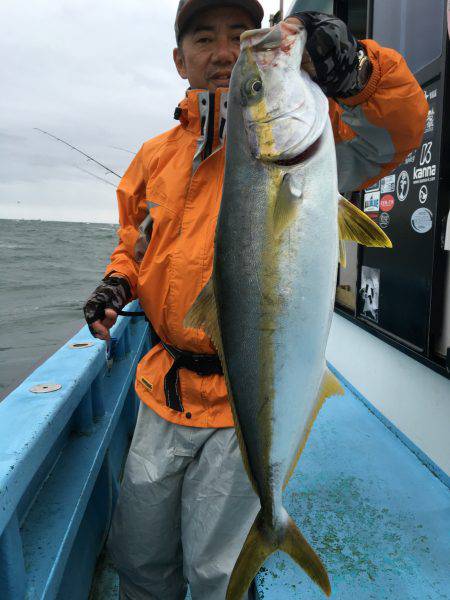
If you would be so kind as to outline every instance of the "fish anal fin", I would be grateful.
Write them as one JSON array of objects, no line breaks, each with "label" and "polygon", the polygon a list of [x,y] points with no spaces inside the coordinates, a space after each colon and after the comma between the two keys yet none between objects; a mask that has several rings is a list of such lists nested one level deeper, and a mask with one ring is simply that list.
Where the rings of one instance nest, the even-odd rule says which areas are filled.
[{"label": "fish anal fin", "polygon": [[273,217],[274,235],[278,237],[292,224],[296,217],[302,197],[302,191],[296,185],[295,178],[289,174],[285,174],[275,199]]},{"label": "fish anal fin", "polygon": [[324,592],[328,597],[332,591],[327,573],[320,559],[317,555],[284,509],[282,509],[285,516],[283,524],[279,526],[281,530],[268,533],[264,523],[262,510],[258,515],[248,535],[231,575],[226,595],[226,600],[241,600],[245,595],[251,583],[261,567],[269,556],[279,549],[287,553],[311,578]]},{"label": "fish anal fin", "polygon": [[339,202],[339,216],[338,218],[340,239],[352,241],[370,247],[375,247],[392,248],[392,242],[384,232],[372,219],[346,199],[341,196]]},{"label": "fish anal fin", "polygon": [[338,395],[343,396],[345,392],[342,386],[335,375],[326,367],[322,381],[319,393],[319,404],[320,402],[319,411],[327,398]]},{"label": "fish anal fin", "polygon": [[284,488],[287,486],[294,472],[303,451],[305,447],[315,421],[323,405],[328,398],[338,395],[342,396],[345,393],[343,388],[336,377],[332,374],[328,368],[325,368],[325,370],[319,390],[316,403],[305,433],[302,439],[298,449],[284,482]]}]

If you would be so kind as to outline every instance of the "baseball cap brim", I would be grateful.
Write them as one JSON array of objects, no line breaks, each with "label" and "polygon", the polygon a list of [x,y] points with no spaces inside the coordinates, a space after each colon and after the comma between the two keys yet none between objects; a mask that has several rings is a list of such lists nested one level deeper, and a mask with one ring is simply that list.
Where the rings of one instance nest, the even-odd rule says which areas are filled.
[{"label": "baseball cap brim", "polygon": [[236,6],[248,12],[253,19],[256,27],[260,27],[264,16],[264,11],[260,3],[256,0],[189,0],[185,5],[178,13],[175,26],[177,41],[179,41],[181,34],[192,17],[198,12],[205,9],[222,6]]}]

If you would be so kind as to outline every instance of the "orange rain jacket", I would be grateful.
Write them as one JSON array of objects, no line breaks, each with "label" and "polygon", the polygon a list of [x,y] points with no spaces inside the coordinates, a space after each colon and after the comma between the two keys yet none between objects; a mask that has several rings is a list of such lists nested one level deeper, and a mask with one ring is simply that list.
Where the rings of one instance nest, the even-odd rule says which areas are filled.
[{"label": "orange rain jacket", "polygon": [[[182,320],[212,274],[215,229],[221,200],[225,161],[224,140],[227,90],[217,90],[215,99],[213,154],[202,160],[208,125],[209,93],[193,89],[179,107],[179,126],[143,144],[117,189],[120,217],[119,241],[105,275],[114,273],[126,277],[130,284],[134,298],[138,298],[159,337],[169,345],[198,354],[214,354],[214,349],[204,331],[184,328]],[[344,100],[330,100],[330,113],[337,149],[340,192],[350,191],[367,187],[393,170],[420,143],[428,110],[424,94],[402,58],[396,51],[380,47],[375,41],[363,41],[373,66],[372,76],[363,92],[356,97]],[[182,368],[179,373],[179,386],[184,412],[177,412],[165,405],[164,378],[173,363],[171,356],[159,343],[141,361],[137,369],[136,390],[140,398],[160,416],[176,424],[217,428],[234,426],[223,375],[200,376]]]}]

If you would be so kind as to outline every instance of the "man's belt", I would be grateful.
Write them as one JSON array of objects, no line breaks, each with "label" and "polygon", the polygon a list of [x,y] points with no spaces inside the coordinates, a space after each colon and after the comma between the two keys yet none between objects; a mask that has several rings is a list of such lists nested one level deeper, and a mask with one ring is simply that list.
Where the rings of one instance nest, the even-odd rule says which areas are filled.
[{"label": "man's belt", "polygon": [[161,342],[164,348],[174,360],[173,365],[167,373],[164,380],[164,386],[167,406],[172,409],[179,412],[184,412],[184,408],[181,399],[179,387],[179,370],[183,368],[192,371],[201,376],[207,376],[215,374],[224,374],[218,355],[202,354],[196,354],[178,349]]}]

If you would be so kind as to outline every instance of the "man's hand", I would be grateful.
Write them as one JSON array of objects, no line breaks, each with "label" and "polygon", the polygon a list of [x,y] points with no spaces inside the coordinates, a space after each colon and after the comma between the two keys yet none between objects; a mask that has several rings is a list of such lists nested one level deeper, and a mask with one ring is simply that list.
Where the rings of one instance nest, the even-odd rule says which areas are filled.
[{"label": "man's hand", "polygon": [[91,324],[89,327],[93,336],[99,339],[103,340],[107,342],[110,340],[110,330],[116,322],[118,315],[119,314],[112,309],[105,309],[105,318],[102,320],[98,320]]},{"label": "man's hand", "polygon": [[369,80],[372,71],[370,61],[365,54],[364,48],[354,37],[344,22],[334,16],[316,12],[299,12],[285,20],[289,22],[302,22],[307,30],[308,37],[305,55],[302,66],[319,85],[327,96],[345,98],[353,96],[361,92]]},{"label": "man's hand", "polygon": [[118,314],[126,305],[131,299],[131,291],[127,280],[123,278],[114,276],[105,278],[88,299],[84,307],[85,318],[92,335],[97,338],[108,342],[110,338],[109,330],[115,324]]}]

